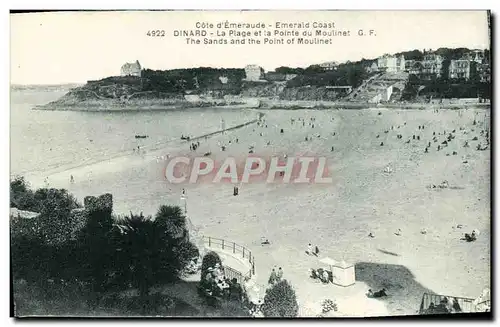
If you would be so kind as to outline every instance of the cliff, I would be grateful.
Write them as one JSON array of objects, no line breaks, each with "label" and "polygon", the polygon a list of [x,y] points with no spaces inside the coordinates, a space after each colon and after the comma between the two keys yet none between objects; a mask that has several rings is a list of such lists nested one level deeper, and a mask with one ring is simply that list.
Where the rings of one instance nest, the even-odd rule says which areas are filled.
[{"label": "cliff", "polygon": [[[440,73],[413,72],[414,66],[397,73],[384,73],[385,67],[378,71],[375,59],[341,63],[333,69],[325,69],[318,65],[312,65],[304,69],[281,67],[265,75],[270,80],[247,81],[244,69],[211,68],[207,67],[167,70],[142,69],[141,76],[122,76],[110,77],[95,81],[89,81],[85,85],[71,89],[68,93],[59,99],[36,109],[62,110],[145,110],[234,105],[241,104],[240,99],[247,98],[292,101],[332,101],[361,104],[414,102],[423,103],[435,99],[478,98],[487,99],[491,97],[491,84],[489,80],[489,52],[485,51],[481,71],[475,71],[467,80],[449,79],[449,62],[455,58],[470,57],[475,51],[463,48],[454,49],[440,48],[434,52],[444,58]],[[414,61],[422,60],[425,54],[417,50],[398,53]],[[291,74],[296,77],[289,79],[285,76]]]}]

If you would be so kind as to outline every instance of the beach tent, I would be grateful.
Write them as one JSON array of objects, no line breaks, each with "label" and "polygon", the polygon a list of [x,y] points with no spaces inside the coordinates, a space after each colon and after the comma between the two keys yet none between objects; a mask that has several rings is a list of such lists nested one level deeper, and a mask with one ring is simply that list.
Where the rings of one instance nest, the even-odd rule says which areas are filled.
[{"label": "beach tent", "polygon": [[337,261],[328,257],[323,257],[325,258],[320,259],[320,262],[328,266],[332,274],[332,282],[333,284],[346,287],[355,284],[355,268],[353,264],[348,264],[343,260],[340,262]]}]

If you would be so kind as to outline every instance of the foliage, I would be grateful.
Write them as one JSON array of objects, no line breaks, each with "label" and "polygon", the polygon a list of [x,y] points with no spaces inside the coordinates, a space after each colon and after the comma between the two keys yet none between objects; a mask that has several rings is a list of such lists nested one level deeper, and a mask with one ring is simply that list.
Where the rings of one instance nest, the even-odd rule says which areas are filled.
[{"label": "foliage", "polygon": [[360,60],[359,62],[339,64],[337,70],[325,71],[318,65],[314,65],[310,66],[305,70],[303,75],[300,75],[287,82],[287,88],[304,86],[308,85],[313,86],[349,86],[356,87],[361,85],[362,81],[371,75],[364,68],[366,64]]},{"label": "foliage", "polygon": [[201,272],[202,280],[204,280],[204,278],[208,272],[208,268],[212,267],[213,268],[217,264],[219,264],[222,268],[222,261],[219,256],[216,252],[211,251],[207,253],[206,253],[202,261]]},{"label": "foliage", "polygon": [[292,68],[284,66],[282,66],[275,69],[276,74],[277,73],[284,74],[302,74],[304,73],[304,69],[302,68]]},{"label": "foliage", "polygon": [[155,216],[155,223],[160,226],[166,231],[172,235],[177,235],[180,237],[184,237],[183,233],[186,231],[186,218],[181,208],[177,206],[170,206],[162,205],[158,210]]},{"label": "foliage", "polygon": [[322,313],[327,313],[333,310],[333,311],[337,311],[338,308],[336,303],[332,300],[331,299],[327,299],[323,301],[321,305],[322,305]]},{"label": "foliage", "polygon": [[86,197],[84,201],[86,221],[85,226],[82,228],[78,242],[80,249],[78,254],[81,260],[81,264],[82,278],[91,283],[93,288],[96,292],[100,292],[106,289],[108,281],[108,275],[113,268],[113,262],[114,252],[111,234],[114,222],[112,215],[112,198],[111,194],[106,194],[97,198],[93,197]]},{"label": "foliage", "polygon": [[19,178],[11,181],[11,191],[15,198],[28,194],[34,200],[30,209],[39,209],[40,214],[37,218],[27,219],[13,217],[11,223],[11,249],[14,278],[32,281],[37,280],[79,280],[90,286],[93,294],[101,294],[112,287],[124,288],[131,284],[139,289],[142,297],[146,296],[152,286],[158,283],[175,280],[193,257],[199,256],[198,250],[187,238],[186,220],[179,207],[160,206],[155,220],[139,215],[131,215],[124,220],[125,233],[116,223],[112,215],[113,205],[112,194],[107,194],[97,197],[88,197],[84,198],[85,208],[76,210],[78,205],[74,197],[65,190],[51,189],[38,189],[33,193],[23,179]]},{"label": "foliage", "polygon": [[[222,89],[231,94],[235,94],[239,93],[241,85],[241,81],[245,76],[244,69],[230,69],[203,67],[198,68],[165,70],[165,71],[145,69],[142,73],[143,81],[143,91],[179,92],[183,93],[187,90],[193,90],[197,89],[204,90],[215,90]],[[228,84],[223,84],[219,78],[220,76],[228,77]]]},{"label": "foliage", "polygon": [[410,99],[417,95],[429,98],[477,98],[478,96],[482,98],[490,98],[491,94],[491,88],[489,83],[478,82],[471,80],[467,81],[463,80],[449,81],[438,80],[428,81],[421,80],[414,76],[408,82],[404,91],[403,99]]},{"label": "foliage", "polygon": [[94,301],[88,301],[94,297],[86,286],[78,282],[68,283],[30,283],[14,281],[15,311],[16,316],[34,315],[45,316],[51,315],[56,316],[131,316],[171,316],[175,315],[190,316],[199,316],[199,311],[187,303],[159,293],[152,294],[144,298],[132,295],[125,296],[114,293],[104,295]]},{"label": "foliage", "polygon": [[296,317],[298,313],[298,305],[295,292],[294,290],[287,280],[281,280],[267,289],[262,307],[263,314],[267,317]]},{"label": "foliage", "polygon": [[130,283],[139,289],[141,296],[146,296],[153,285],[163,282],[170,282],[176,280],[192,258],[198,254],[197,249],[186,237],[187,233],[184,215],[179,207],[162,206],[158,211],[154,220],[141,214],[137,215],[132,214],[121,223],[125,228],[125,232],[116,229],[113,236],[116,251],[114,256],[115,278],[121,283]]}]

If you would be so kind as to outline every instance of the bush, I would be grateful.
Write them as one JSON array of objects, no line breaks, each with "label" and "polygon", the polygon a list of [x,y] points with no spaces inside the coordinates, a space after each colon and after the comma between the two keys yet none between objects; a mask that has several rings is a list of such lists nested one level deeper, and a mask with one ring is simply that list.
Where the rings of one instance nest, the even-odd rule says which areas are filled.
[{"label": "bush", "polygon": [[262,307],[263,314],[267,317],[296,317],[298,313],[298,305],[295,292],[287,280],[283,280],[273,285],[267,289]]},{"label": "bush", "polygon": [[201,273],[202,281],[203,281],[208,271],[208,268],[213,267],[218,263],[222,268],[222,261],[216,252],[211,251],[206,254],[203,258],[202,262]]}]

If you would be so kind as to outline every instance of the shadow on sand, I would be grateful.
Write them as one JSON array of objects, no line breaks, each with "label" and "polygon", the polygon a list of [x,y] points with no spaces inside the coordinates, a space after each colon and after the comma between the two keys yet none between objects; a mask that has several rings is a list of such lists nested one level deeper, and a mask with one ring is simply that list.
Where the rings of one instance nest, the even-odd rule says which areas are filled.
[{"label": "shadow on sand", "polygon": [[379,290],[385,288],[388,295],[387,297],[375,299],[384,302],[388,311],[391,315],[418,315],[420,304],[424,293],[435,293],[426,288],[416,281],[413,274],[409,269],[402,265],[384,264],[368,262],[359,262],[355,266],[356,281],[367,283],[368,288],[372,289],[374,292]]},{"label": "shadow on sand", "polygon": [[395,256],[399,256],[399,254],[385,250],[381,249],[376,249],[380,252],[388,255]]}]

